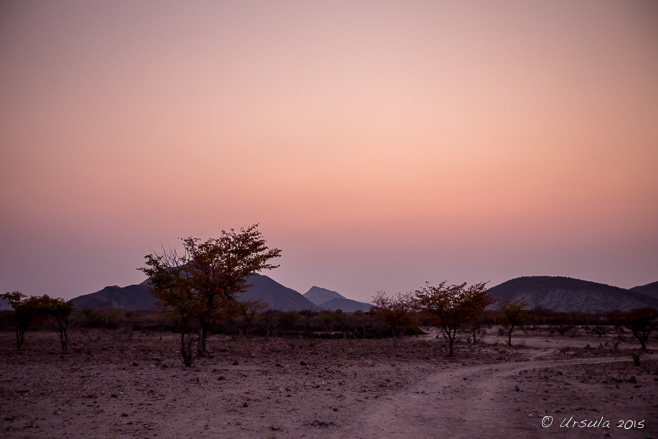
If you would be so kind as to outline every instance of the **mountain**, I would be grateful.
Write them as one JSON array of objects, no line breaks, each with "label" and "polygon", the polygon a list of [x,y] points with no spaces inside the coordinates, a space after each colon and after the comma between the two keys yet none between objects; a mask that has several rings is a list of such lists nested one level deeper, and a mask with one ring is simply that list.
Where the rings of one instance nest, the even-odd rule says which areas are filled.
[{"label": "mountain", "polygon": [[658,298],[654,298],[638,292],[598,283],[565,277],[537,276],[531,276],[512,279],[488,290],[488,294],[499,301],[492,308],[496,308],[506,300],[527,300],[529,304],[528,309],[539,307],[552,311],[571,312],[602,313],[614,310],[624,311],[635,308],[648,306],[658,308]]},{"label": "mountain", "polygon": [[0,311],[12,310],[12,308],[10,304],[6,299],[2,298],[0,298]]},{"label": "mountain", "polygon": [[646,285],[634,287],[629,290],[632,291],[637,292],[654,298],[658,298],[658,281]]},{"label": "mountain", "polygon": [[321,308],[327,310],[341,310],[344,312],[354,312],[359,311],[368,312],[373,305],[345,298],[335,298],[323,303],[318,306]]},{"label": "mountain", "polygon": [[148,281],[143,283],[124,287],[114,286],[108,286],[97,292],[80,296],[71,300],[77,309],[91,308],[92,309],[122,309],[143,310],[154,309],[156,306],[156,301],[149,292]]},{"label": "mountain", "polygon": [[260,300],[268,304],[270,309],[285,311],[292,310],[312,310],[317,308],[314,304],[298,292],[282,285],[265,275],[253,274],[247,279],[249,283],[253,285],[239,298],[242,300]]},{"label": "mountain", "polygon": [[334,291],[319,287],[313,285],[303,296],[308,299],[320,308],[327,310],[337,310],[339,309],[345,312],[349,312],[362,311],[366,312],[370,310],[372,304],[360,302],[349,299]]},{"label": "mountain", "polygon": [[[106,287],[97,292],[77,297],[71,300],[78,309],[88,308],[99,309],[131,309],[135,310],[148,309],[155,309],[157,301],[148,293],[149,283],[147,279],[140,284],[124,287],[112,286]],[[241,296],[241,300],[261,300],[268,304],[270,309],[286,311],[291,310],[301,310],[316,309],[315,305],[298,292],[282,285],[267,276],[254,274],[247,279],[252,286]]]},{"label": "mountain", "polygon": [[338,293],[334,291],[319,287],[313,285],[303,296],[309,300],[316,305],[320,305],[333,299],[346,299],[345,297]]}]

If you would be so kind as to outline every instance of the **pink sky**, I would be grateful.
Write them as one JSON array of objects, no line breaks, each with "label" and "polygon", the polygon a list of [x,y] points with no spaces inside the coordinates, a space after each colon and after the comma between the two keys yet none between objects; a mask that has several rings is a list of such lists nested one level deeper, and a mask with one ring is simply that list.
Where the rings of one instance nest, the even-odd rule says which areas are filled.
[{"label": "pink sky", "polygon": [[429,282],[501,282],[520,275],[563,275],[627,287],[658,281],[658,7],[652,1],[444,1],[308,1],[244,2],[2,2],[0,11],[0,292],[19,290],[27,294],[49,294],[69,298],[115,284],[141,283],[144,254],[178,245],[178,236],[218,237],[220,230],[258,224],[269,244],[284,250],[280,268],[265,274],[302,293],[315,284],[359,300],[369,300],[377,290],[408,291]]}]

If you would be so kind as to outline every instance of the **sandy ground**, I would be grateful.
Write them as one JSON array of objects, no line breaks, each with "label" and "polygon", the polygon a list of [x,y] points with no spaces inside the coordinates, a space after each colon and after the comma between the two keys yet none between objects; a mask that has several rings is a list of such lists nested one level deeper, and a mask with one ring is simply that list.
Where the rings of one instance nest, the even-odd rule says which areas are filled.
[{"label": "sandy ground", "polygon": [[563,337],[540,334],[515,336],[516,347],[508,348],[493,334],[477,345],[457,344],[454,358],[446,358],[444,342],[431,336],[405,339],[396,349],[391,340],[236,339],[213,335],[209,340],[210,357],[200,359],[193,368],[184,368],[176,357],[177,337],[173,334],[103,331],[75,332],[69,354],[60,355],[55,334],[46,332],[27,333],[25,347],[19,352],[13,346],[13,333],[0,333],[0,437],[7,438],[354,438],[527,438],[531,437],[588,438],[658,438],[658,355],[651,349],[642,355],[640,367],[632,364],[630,339],[615,351],[596,336]]}]

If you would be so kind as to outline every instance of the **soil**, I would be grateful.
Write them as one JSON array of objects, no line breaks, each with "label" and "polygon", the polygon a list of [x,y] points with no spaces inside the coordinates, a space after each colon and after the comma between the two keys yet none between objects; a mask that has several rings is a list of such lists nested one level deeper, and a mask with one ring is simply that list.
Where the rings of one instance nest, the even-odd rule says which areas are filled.
[{"label": "soil", "polygon": [[0,438],[364,438],[542,438],[658,437],[658,355],[650,345],[636,366],[630,354],[638,352],[629,338],[615,347],[615,339],[588,334],[561,336],[538,332],[516,335],[510,348],[493,334],[476,345],[457,343],[454,357],[448,357],[444,341],[433,336],[406,338],[395,348],[392,340],[245,338],[232,339],[215,334],[208,339],[209,356],[198,359],[193,367],[184,367],[178,358],[176,334],[93,330],[74,332],[68,353],[60,353],[56,334],[43,331],[26,333],[26,344],[18,352],[13,345],[14,333],[0,332]]}]

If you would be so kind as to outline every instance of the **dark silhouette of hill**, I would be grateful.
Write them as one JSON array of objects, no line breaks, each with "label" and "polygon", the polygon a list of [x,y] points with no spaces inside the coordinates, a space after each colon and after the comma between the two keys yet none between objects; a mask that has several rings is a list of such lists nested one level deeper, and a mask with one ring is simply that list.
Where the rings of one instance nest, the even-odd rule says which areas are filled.
[{"label": "dark silhouette of hill", "polygon": [[641,286],[637,286],[630,289],[630,291],[632,291],[646,295],[654,298],[658,298],[658,281],[645,285]]},{"label": "dark silhouette of hill", "polygon": [[156,300],[149,292],[148,282],[122,287],[114,285],[106,287],[99,291],[77,297],[71,300],[77,309],[82,309],[86,308],[95,309],[121,309],[144,310],[154,309],[156,306]]},{"label": "dark silhouette of hill", "polygon": [[312,286],[303,296],[309,300],[316,305],[320,305],[333,299],[344,299],[346,298],[337,292],[316,286]]},{"label": "dark silhouette of hill", "polygon": [[275,310],[287,311],[292,310],[312,310],[317,308],[312,302],[307,299],[300,293],[294,290],[284,286],[265,275],[253,274],[248,278],[248,282],[253,285],[239,298],[242,300],[260,300],[268,304],[269,308]]},{"label": "dark silhouette of hill", "polygon": [[327,310],[341,310],[345,312],[349,312],[362,311],[366,312],[370,310],[372,304],[357,301],[349,299],[334,291],[319,287],[313,286],[303,295],[320,308]]},{"label": "dark silhouette of hill", "polygon": [[492,308],[496,308],[506,300],[527,300],[529,304],[528,309],[539,307],[552,311],[569,312],[602,313],[614,310],[624,311],[636,308],[648,306],[658,308],[658,299],[638,292],[599,283],[564,277],[541,276],[518,277],[488,289],[489,295],[498,301]]},{"label": "dark silhouette of hill", "polygon": [[351,299],[343,298],[336,298],[323,303],[319,307],[326,310],[341,310],[344,312],[354,312],[359,311],[368,312],[373,305],[367,303],[356,301]]},{"label": "dark silhouette of hill", "polygon": [[[148,279],[140,284],[124,287],[112,286],[106,287],[97,292],[77,297],[71,300],[78,309],[88,308],[95,309],[128,309],[139,310],[156,308],[157,300],[153,298],[149,292],[149,284]],[[315,305],[298,292],[282,285],[267,276],[254,274],[248,278],[248,282],[253,285],[239,298],[243,300],[260,300],[268,304],[270,309],[286,311],[291,310],[303,310],[316,309]]]}]

